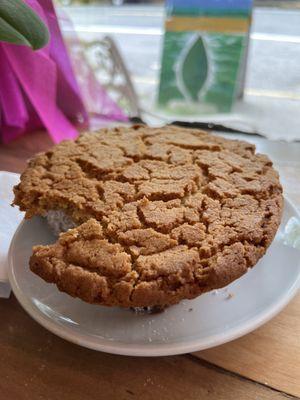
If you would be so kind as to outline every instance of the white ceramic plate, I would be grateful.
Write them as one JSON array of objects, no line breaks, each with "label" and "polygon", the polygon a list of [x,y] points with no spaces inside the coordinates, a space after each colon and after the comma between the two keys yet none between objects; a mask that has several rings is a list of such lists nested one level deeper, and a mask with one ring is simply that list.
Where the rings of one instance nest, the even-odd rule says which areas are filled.
[{"label": "white ceramic plate", "polygon": [[290,202],[286,201],[281,227],[271,247],[258,265],[241,278],[224,289],[206,294],[192,301],[184,301],[160,314],[150,315],[139,315],[127,310],[90,305],[58,291],[54,285],[47,284],[29,271],[28,264],[32,246],[36,244],[47,244],[55,241],[43,218],[36,218],[21,223],[12,241],[9,254],[9,278],[14,293],[26,311],[39,323],[57,335],[70,341],[97,350],[124,355],[145,356],[170,355],[196,351],[219,345],[239,337],[255,329],[275,316],[293,297],[300,285],[300,264],[299,251],[284,244],[283,231],[288,220],[292,217],[300,217]]}]

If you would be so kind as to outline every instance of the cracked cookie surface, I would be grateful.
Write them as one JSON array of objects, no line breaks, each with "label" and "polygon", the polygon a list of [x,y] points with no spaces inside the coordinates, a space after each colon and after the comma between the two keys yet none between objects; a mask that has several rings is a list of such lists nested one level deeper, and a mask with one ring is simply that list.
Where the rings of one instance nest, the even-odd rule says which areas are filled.
[{"label": "cracked cookie surface", "polygon": [[96,133],[85,133],[75,141],[65,141],[32,159],[22,175],[20,184],[15,187],[15,203],[26,213],[26,218],[56,210],[63,211],[79,226],[61,235],[54,245],[34,247],[30,263],[30,269],[48,282],[55,283],[60,290],[91,303],[129,307],[163,306],[176,303],[185,298],[191,299],[207,291],[225,286],[242,275],[261,258],[272,241],[280,223],[283,199],[278,175],[267,156],[255,153],[255,147],[247,142],[229,140],[197,130],[173,127],[155,128],[136,126],[101,130]]}]

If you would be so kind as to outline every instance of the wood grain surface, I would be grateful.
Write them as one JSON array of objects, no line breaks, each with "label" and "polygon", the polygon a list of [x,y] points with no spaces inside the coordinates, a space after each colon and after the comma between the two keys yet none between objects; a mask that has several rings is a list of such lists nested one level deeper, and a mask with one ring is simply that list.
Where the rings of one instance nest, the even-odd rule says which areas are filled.
[{"label": "wood grain surface", "polygon": [[295,396],[300,398],[300,295],[298,295],[280,314],[267,324],[253,332],[239,339],[225,345],[204,351],[195,353],[195,356],[233,372],[268,386]]},{"label": "wood grain surface", "polygon": [[[67,342],[55,336],[40,326],[26,314],[13,296],[8,299],[0,299],[0,400],[52,400],[137,399],[188,400],[192,399],[233,400],[275,400],[291,398],[300,398],[300,296],[298,295],[287,308],[269,323],[252,333],[235,341],[219,347],[191,355],[156,358],[136,358],[109,355],[82,348]],[[27,159],[37,152],[44,150],[52,144],[45,132],[35,132],[7,145],[0,145],[0,170],[19,172],[24,168]],[[300,165],[289,165],[282,173],[288,180],[295,200],[300,202]]]},{"label": "wood grain surface", "polygon": [[231,400],[281,400],[286,399],[284,394],[267,388],[261,385],[228,373],[209,364],[188,356],[179,356],[155,358],[139,358],[110,355],[82,348],[67,342],[55,336],[40,326],[24,313],[13,296],[9,301],[0,299],[1,326],[0,331],[0,398],[4,400],[54,400],[58,399],[71,400],[125,399],[162,400],[192,400],[196,399]]}]

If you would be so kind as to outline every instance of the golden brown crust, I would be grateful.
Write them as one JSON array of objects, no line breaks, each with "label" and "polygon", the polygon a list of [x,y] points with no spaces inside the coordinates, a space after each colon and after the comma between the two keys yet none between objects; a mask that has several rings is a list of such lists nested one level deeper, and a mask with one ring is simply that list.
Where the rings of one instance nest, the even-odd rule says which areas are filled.
[{"label": "golden brown crust", "polygon": [[130,128],[105,129],[97,133],[84,134],[74,142],[63,142],[47,152],[38,155],[31,161],[21,177],[21,182],[15,189],[15,203],[30,217],[34,215],[44,215],[50,210],[64,210],[80,226],[60,236],[59,241],[55,245],[35,247],[30,263],[31,269],[47,281],[56,283],[59,289],[91,303],[137,307],[173,304],[184,298],[193,298],[206,291],[224,286],[241,276],[258,261],[272,241],[280,223],[282,208],[282,191],[277,172],[273,169],[271,161],[265,155],[255,154],[254,146],[245,142],[227,140],[198,130],[170,127],[153,129],[141,126]]}]

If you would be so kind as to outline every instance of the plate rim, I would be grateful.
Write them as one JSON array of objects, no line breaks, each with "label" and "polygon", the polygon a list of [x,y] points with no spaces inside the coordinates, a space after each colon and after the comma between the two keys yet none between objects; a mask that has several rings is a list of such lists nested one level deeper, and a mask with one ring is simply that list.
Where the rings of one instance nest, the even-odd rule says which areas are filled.
[{"label": "plate rim", "polygon": [[[12,290],[18,301],[25,311],[38,323],[45,328],[59,337],[70,342],[90,349],[107,353],[129,356],[165,356],[185,354],[203,350],[218,346],[239,338],[255,330],[269,321],[282,311],[285,306],[295,297],[300,287],[300,269],[297,277],[291,287],[285,292],[268,308],[262,311],[246,321],[240,324],[242,326],[234,327],[220,334],[210,336],[204,340],[194,339],[187,343],[186,342],[155,345],[154,343],[144,344],[113,342],[103,338],[101,340],[89,337],[81,333],[74,332],[70,327],[59,325],[56,321],[38,311],[27,297],[23,295],[15,280],[13,270],[13,252],[17,236],[26,220],[23,219],[18,226],[11,241],[8,254],[8,274],[9,280]],[[291,207],[293,213],[300,219],[300,213],[290,199],[284,195],[284,203]]]}]

